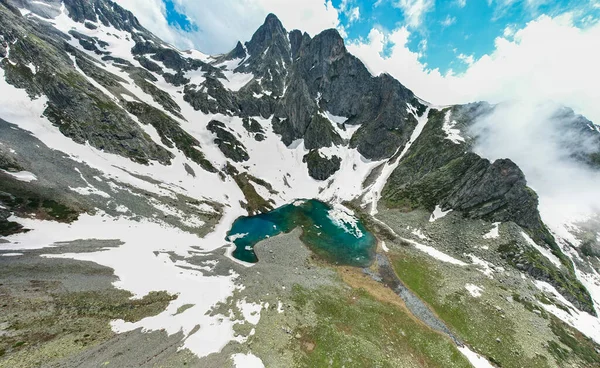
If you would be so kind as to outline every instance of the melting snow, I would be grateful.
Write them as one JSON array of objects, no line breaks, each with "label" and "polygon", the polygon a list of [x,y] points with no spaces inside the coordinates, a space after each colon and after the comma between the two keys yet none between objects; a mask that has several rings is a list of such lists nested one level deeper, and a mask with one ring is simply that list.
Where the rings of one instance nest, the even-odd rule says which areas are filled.
[{"label": "melting snow", "polygon": [[429,222],[434,222],[438,219],[445,217],[446,215],[452,211],[452,209],[446,210],[448,211],[443,211],[439,205],[437,205],[434,210],[430,217]]},{"label": "melting snow", "polygon": [[389,252],[389,248],[386,246],[385,241],[381,241],[381,246],[384,252],[387,252],[385,253]]},{"label": "melting snow", "polygon": [[[398,150],[402,149],[401,153],[395,161],[389,160],[385,163],[381,173],[370,187],[366,189],[363,198],[362,205],[365,206],[370,204],[370,214],[373,216],[377,214],[377,204],[381,197],[381,193],[384,187],[392,173],[406,154],[414,142],[420,135],[424,128],[428,120],[429,108],[428,108],[420,118],[413,111],[415,117],[417,120],[417,125],[413,131],[409,140],[403,148],[399,148]],[[392,157],[396,157],[395,153]]]},{"label": "melting snow", "polygon": [[498,222],[496,222],[492,224],[493,226],[493,228],[487,233],[483,235],[483,238],[486,239],[494,239],[499,237],[499,225],[502,223]]},{"label": "melting snow", "polygon": [[495,368],[492,364],[483,357],[471,350],[465,345],[457,349],[467,358],[474,368]]},{"label": "melting snow", "polygon": [[415,246],[419,250],[426,253],[431,256],[443,262],[466,267],[467,263],[463,262],[444,253],[431,246],[429,246],[407,239],[402,239],[408,242]]},{"label": "melting snow", "polygon": [[350,210],[340,204],[334,204],[332,209],[328,211],[328,217],[335,225],[358,238],[360,238],[364,235],[358,226],[358,219],[350,211]]},{"label": "melting snow", "polygon": [[228,70],[223,72],[226,78],[227,79],[219,79],[224,86],[224,87],[232,91],[239,91],[243,87],[249,83],[255,76],[251,73],[238,73]]},{"label": "melting snow", "polygon": [[22,253],[18,253],[14,252],[16,253],[6,253],[0,254],[0,256],[7,257],[13,257],[25,255]]},{"label": "melting snow", "polygon": [[[467,256],[470,257],[473,264],[479,267],[479,271],[481,272],[488,277],[488,278],[493,279],[493,274],[495,266],[491,263],[479,258],[472,254],[468,254]],[[498,269],[502,270],[504,269],[500,268]]]},{"label": "melting snow", "polygon": [[37,180],[37,178],[33,173],[26,171],[13,172],[5,170],[2,169],[1,171],[7,174],[20,181],[25,182],[29,182]]},{"label": "melting snow", "polygon": [[521,234],[523,237],[527,242],[529,244],[537,250],[559,268],[561,267],[561,263],[559,259],[549,250],[540,246],[533,241],[526,233],[522,231]]},{"label": "melting snow", "polygon": [[254,325],[258,324],[260,317],[260,313],[262,309],[262,305],[255,303],[248,303],[245,299],[237,302],[237,306],[241,311],[243,315],[245,320]]},{"label": "melting snow", "polygon": [[483,290],[484,289],[480,287],[472,284],[467,284],[466,283],[465,288],[473,297],[480,297],[482,294]]},{"label": "melting snow", "polygon": [[429,240],[429,238],[424,234],[423,233],[421,229],[416,229],[411,232],[412,234],[423,240]]},{"label": "melting snow", "polygon": [[264,368],[264,364],[263,364],[261,359],[250,353],[244,354],[238,353],[231,356],[233,360],[235,368]]},{"label": "melting snow", "polygon": [[562,303],[570,308],[570,313],[552,304],[539,303],[544,309],[590,338],[594,340],[596,343],[600,343],[600,319],[589,314],[578,310],[568,301],[550,284],[540,281],[534,281],[535,286],[542,291],[551,294]]},{"label": "melting snow", "polygon": [[[225,276],[205,276],[200,272],[189,267],[181,267],[183,261],[173,262],[170,256],[171,252],[179,256],[188,257],[196,253],[199,246],[202,251],[211,250],[204,241],[192,234],[158,223],[145,220],[135,221],[122,218],[113,218],[100,212],[95,215],[84,214],[71,224],[11,217],[11,221],[16,221],[33,231],[7,237],[8,243],[3,246],[7,249],[33,249],[46,247],[58,242],[82,239],[120,239],[124,244],[120,246],[89,253],[76,253],[57,255],[46,255],[46,257],[67,258],[94,262],[112,268],[118,279],[113,285],[132,292],[136,298],[140,298],[152,291],[163,290],[179,296],[169,304],[166,310],[155,316],[145,318],[134,323],[117,320],[111,323],[113,330],[118,333],[135,330],[141,327],[146,330],[164,330],[169,334],[174,334],[180,331],[186,336],[183,346],[201,356],[220,351],[230,340],[240,340],[234,336],[233,325],[237,322],[226,316],[210,316],[208,312],[217,302],[224,302],[232,294],[236,287],[234,281],[238,275],[233,272]],[[176,314],[177,308],[187,304],[195,305],[182,313]],[[213,249],[224,243],[222,241],[211,244]],[[199,331],[190,334],[196,325],[200,326]],[[243,308],[251,308],[245,304]]]},{"label": "melting snow", "polygon": [[465,142],[465,140],[460,134],[460,130],[455,128],[457,121],[450,121],[451,111],[452,110],[448,110],[444,118],[443,130],[446,134],[446,138],[456,144],[460,144],[461,142]]}]

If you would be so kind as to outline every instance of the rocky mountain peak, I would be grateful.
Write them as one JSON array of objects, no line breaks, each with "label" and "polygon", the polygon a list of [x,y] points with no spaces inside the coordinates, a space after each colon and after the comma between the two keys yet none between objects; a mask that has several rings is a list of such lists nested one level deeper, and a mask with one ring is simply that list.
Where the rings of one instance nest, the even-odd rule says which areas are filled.
[{"label": "rocky mountain peak", "polygon": [[243,59],[247,56],[246,51],[246,50],[240,41],[238,41],[235,48],[227,54],[227,59]]},{"label": "rocky mountain peak", "polygon": [[273,55],[278,54],[287,55],[289,60],[289,44],[287,32],[278,18],[273,14],[269,14],[266,18],[262,26],[260,26],[246,45],[248,51],[251,56],[256,57],[263,54],[269,53]]},{"label": "rocky mountain peak", "polygon": [[328,63],[338,60],[347,53],[343,39],[336,29],[327,29],[313,38],[310,51],[317,56],[319,59]]}]

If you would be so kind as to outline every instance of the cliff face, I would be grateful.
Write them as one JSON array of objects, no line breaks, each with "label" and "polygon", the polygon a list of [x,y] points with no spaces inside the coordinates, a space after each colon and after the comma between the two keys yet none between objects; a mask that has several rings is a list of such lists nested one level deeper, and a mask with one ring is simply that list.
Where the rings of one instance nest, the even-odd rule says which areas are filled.
[{"label": "cliff face", "polygon": [[[71,0],[59,1],[1,0],[0,5],[0,65],[5,85],[25,91],[31,101],[44,101],[42,116],[72,141],[143,165],[150,173],[177,166],[182,173],[198,179],[185,190],[203,186],[199,196],[210,192],[224,206],[235,205],[226,191],[241,191],[241,205],[251,213],[263,211],[307,193],[334,201],[357,199],[373,188],[360,188],[365,178],[376,182],[388,162],[399,161],[382,188],[382,205],[403,210],[454,210],[466,219],[514,223],[524,230],[536,244],[554,253],[562,265],[551,264],[537,253],[510,243],[499,250],[510,265],[552,285],[580,309],[595,314],[591,297],[575,276],[574,268],[540,218],[537,195],[528,185],[524,174],[510,158],[491,162],[471,151],[476,138],[467,136],[468,129],[480,116],[490,113],[495,107],[484,103],[434,109],[387,73],[374,77],[360,60],[349,53],[340,34],[332,28],[312,37],[298,30],[288,32],[275,15],[270,14],[247,43],[239,42],[231,52],[213,57],[175,49],[146,30],[130,12],[107,0]],[[585,137],[586,149],[572,150],[576,158],[588,166],[597,167],[600,160],[600,129],[566,108],[558,112],[557,118],[569,117],[572,134]],[[11,212],[28,213],[25,207],[13,199],[25,197],[21,188],[3,184],[1,219],[9,232],[23,230],[8,220]],[[83,210],[86,200],[39,189],[24,183],[39,201],[54,200],[67,203],[63,209],[70,220]],[[28,168],[4,152],[0,157],[0,168],[11,172]],[[427,107],[430,111],[422,132],[413,137],[418,123]],[[53,203],[31,207],[45,216],[52,212]],[[399,155],[409,143],[410,147],[398,161]],[[183,181],[179,176],[173,187]]]}]

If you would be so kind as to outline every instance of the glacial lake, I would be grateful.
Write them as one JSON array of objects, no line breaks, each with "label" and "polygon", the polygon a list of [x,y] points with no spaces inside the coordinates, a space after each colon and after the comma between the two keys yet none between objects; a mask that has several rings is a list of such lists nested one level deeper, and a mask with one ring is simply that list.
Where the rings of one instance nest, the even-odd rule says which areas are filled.
[{"label": "glacial lake", "polygon": [[280,207],[270,212],[251,216],[238,218],[233,224],[227,235],[227,239],[235,244],[235,249],[232,254],[235,259],[255,264],[259,260],[254,252],[253,247],[262,240],[283,233],[289,233],[299,226],[303,231],[300,239],[317,255],[332,263],[362,267],[368,266],[372,261],[375,252],[376,240],[374,236],[366,230],[362,223],[356,218],[343,210],[331,207],[323,202],[312,200],[298,200],[292,203]]}]

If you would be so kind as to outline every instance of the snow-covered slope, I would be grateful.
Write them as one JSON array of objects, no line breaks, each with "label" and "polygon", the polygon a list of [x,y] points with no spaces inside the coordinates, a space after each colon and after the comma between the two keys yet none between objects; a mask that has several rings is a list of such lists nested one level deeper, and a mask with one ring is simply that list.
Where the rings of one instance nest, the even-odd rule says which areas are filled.
[{"label": "snow-covered slope", "polygon": [[[573,271],[546,241],[535,202],[531,221],[520,221],[513,213],[488,212],[485,187],[471,198],[457,189],[446,195],[428,183],[441,169],[424,151],[445,148],[473,159],[487,181],[510,172],[522,175],[515,164],[497,165],[466,154],[472,143],[465,130],[467,115],[453,114],[461,109],[429,106],[388,75],[372,77],[358,60],[346,52],[341,39],[332,29],[311,39],[297,31],[288,33],[274,16],[270,16],[252,39],[226,55],[208,56],[196,51],[181,51],[151,35],[124,9],[105,1],[9,1],[11,8],[0,3],[0,129],[14,132],[0,136],[0,181],[16,180],[28,190],[52,198],[79,213],[71,222],[1,205],[5,222],[32,231],[11,233],[1,245],[2,255],[18,255],[18,251],[47,248],[82,239],[119,240],[122,245],[95,250],[46,255],[50,257],[90,261],[112,268],[118,280],[114,285],[140,298],[155,290],[178,295],[161,314],[134,322],[112,321],[112,330],[121,333],[138,329],[181,334],[182,346],[202,358],[218,352],[233,341],[243,343],[249,337],[236,332],[244,324],[256,325],[266,305],[240,301],[230,310],[218,307],[245,288],[238,272],[223,269],[223,254],[234,261],[226,234],[236,218],[281,206],[300,198],[316,198],[337,207],[350,202],[367,215],[376,216],[382,201],[388,204],[413,187],[431,190],[437,198],[415,199],[414,209],[433,211],[422,226],[435,226],[462,211],[470,218],[490,221],[491,230],[481,237],[490,242],[502,237],[499,227],[511,221],[524,229],[519,244],[532,249],[569,277],[573,273],[589,291],[575,294],[564,285],[536,284],[543,291],[554,295],[573,312],[567,316],[562,308],[547,307],[549,311],[600,343],[600,337],[588,327],[599,323],[596,317],[600,303],[600,278],[596,263],[573,252],[569,257],[579,259]],[[451,265],[488,267],[488,262],[471,255],[469,264],[435,248],[417,226],[408,232],[421,240],[403,239],[419,250]],[[526,192],[524,180],[519,176],[502,195]],[[578,241],[553,227],[558,243]],[[233,361],[260,361],[255,355],[237,353]],[[357,72],[328,76],[347,64]],[[475,285],[466,289],[474,296],[483,290]],[[591,301],[595,310],[579,311]],[[444,143],[427,145],[432,136]],[[476,362],[480,357],[463,346]]]}]

